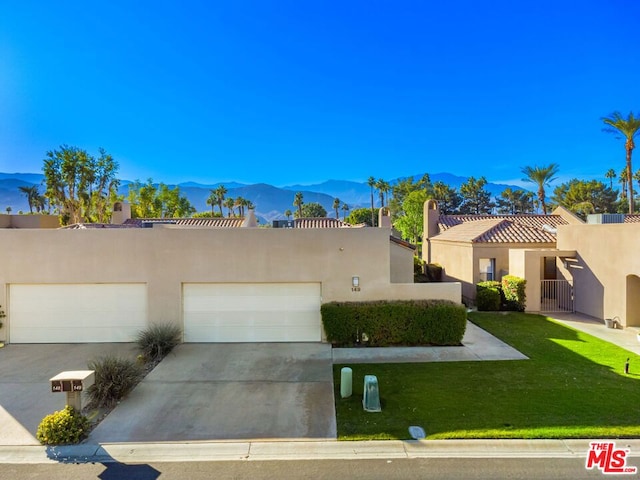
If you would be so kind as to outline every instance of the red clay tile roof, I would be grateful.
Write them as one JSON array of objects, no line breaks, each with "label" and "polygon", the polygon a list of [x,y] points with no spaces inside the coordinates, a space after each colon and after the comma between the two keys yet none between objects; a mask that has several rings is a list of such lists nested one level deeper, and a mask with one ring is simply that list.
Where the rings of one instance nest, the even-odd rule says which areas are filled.
[{"label": "red clay tile roof", "polygon": [[[544,243],[555,244],[557,238],[550,228],[544,228],[533,225],[527,225],[528,221],[522,222],[510,216],[485,216],[488,218],[464,221],[456,225],[452,225],[447,229],[432,239],[441,240],[476,243],[533,243],[537,244]],[[551,226],[549,221],[546,225]]]},{"label": "red clay tile roof", "polygon": [[626,214],[624,219],[624,223],[640,223],[640,214]]},{"label": "red clay tile roof", "polygon": [[294,228],[361,228],[365,226],[364,224],[353,225],[334,218],[320,217],[318,218],[300,218],[294,219]]},{"label": "red clay tile roof", "polygon": [[505,219],[518,224],[532,227],[543,228],[544,225],[555,227],[568,224],[566,220],[559,215],[519,214],[521,215],[440,215],[439,220],[439,230],[442,232],[450,228],[463,223],[494,219]]}]

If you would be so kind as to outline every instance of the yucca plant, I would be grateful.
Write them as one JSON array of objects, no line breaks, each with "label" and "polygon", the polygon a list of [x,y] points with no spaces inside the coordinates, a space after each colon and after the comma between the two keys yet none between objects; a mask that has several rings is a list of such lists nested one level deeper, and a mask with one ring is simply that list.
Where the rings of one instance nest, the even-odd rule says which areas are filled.
[{"label": "yucca plant", "polygon": [[88,368],[95,371],[95,382],[87,390],[92,405],[99,407],[104,407],[108,408],[113,406],[130,392],[142,378],[142,371],[135,361],[121,358],[114,356],[108,356],[93,360],[88,363]]},{"label": "yucca plant", "polygon": [[173,350],[172,349],[180,343],[182,339],[182,331],[177,325],[167,323],[165,324],[154,324],[139,333],[137,339],[137,343],[145,358],[152,361],[160,360]]}]

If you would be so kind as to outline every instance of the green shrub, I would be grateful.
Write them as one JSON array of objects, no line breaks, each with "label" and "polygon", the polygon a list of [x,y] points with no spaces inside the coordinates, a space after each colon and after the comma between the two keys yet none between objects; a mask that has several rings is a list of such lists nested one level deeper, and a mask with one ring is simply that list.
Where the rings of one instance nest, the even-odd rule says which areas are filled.
[{"label": "green shrub", "polygon": [[505,301],[505,309],[507,310],[524,312],[526,303],[526,293],[525,295],[526,280],[522,278],[511,275],[507,275],[502,278],[501,286]]},{"label": "green shrub", "polygon": [[476,304],[479,311],[497,311],[501,309],[502,299],[501,286],[500,282],[494,281],[486,281],[484,282],[479,282],[476,286]]},{"label": "green shrub", "polygon": [[182,341],[182,332],[180,328],[173,324],[154,324],[139,333],[137,339],[137,343],[145,358],[155,361],[164,358],[176,346]]},{"label": "green shrub", "polygon": [[44,417],[37,429],[36,437],[42,444],[49,445],[75,444],[85,437],[89,430],[90,424],[89,420],[79,412],[70,406],[66,406],[65,409],[53,413]]},{"label": "green shrub", "polygon": [[425,263],[422,259],[417,256],[413,256],[414,264],[414,275],[423,274],[424,272],[424,267]]},{"label": "green shrub", "polygon": [[380,301],[358,302],[334,302],[323,304],[321,310],[323,324],[328,340],[336,346],[348,346],[365,341],[370,346],[411,345],[459,345],[466,329],[466,308],[462,305],[442,300],[432,300],[428,301]]},{"label": "green shrub", "polygon": [[95,371],[95,383],[86,389],[89,396],[91,404],[96,407],[112,407],[129,393],[138,383],[142,377],[142,370],[138,364],[132,360],[124,359],[113,356],[108,356],[88,362],[88,368]]}]

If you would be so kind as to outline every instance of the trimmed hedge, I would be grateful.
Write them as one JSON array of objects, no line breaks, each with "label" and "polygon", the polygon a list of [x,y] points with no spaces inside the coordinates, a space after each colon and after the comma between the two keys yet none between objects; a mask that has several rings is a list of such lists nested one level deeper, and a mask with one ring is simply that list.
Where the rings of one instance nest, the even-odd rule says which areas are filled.
[{"label": "trimmed hedge", "polygon": [[484,282],[479,282],[476,286],[476,299],[477,309],[480,311],[498,311],[501,309],[502,301],[501,283],[497,281],[486,281]]},{"label": "trimmed hedge", "polygon": [[327,340],[336,346],[350,346],[361,343],[376,347],[399,345],[460,345],[466,328],[466,308],[462,305],[443,300],[410,301],[331,302],[321,305],[322,322],[327,336]]},{"label": "trimmed hedge", "polygon": [[526,280],[522,278],[511,275],[507,275],[502,278],[501,286],[505,302],[505,310],[517,311],[524,312],[526,304],[526,293],[525,295]]}]

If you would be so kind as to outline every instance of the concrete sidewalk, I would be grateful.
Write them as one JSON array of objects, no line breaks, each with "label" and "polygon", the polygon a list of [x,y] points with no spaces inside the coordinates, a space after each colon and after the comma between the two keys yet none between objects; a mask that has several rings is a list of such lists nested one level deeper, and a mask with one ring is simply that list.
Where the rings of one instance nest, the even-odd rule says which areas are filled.
[{"label": "concrete sidewalk", "polygon": [[640,331],[639,327],[619,328],[607,328],[603,321],[586,315],[574,313],[555,313],[546,315],[568,326],[589,334],[618,346],[636,354],[640,354],[640,343],[638,339],[638,334]]},{"label": "concrete sidewalk", "polygon": [[[12,464],[61,463],[104,463],[117,462],[127,464],[138,463],[201,461],[258,461],[281,460],[321,460],[325,459],[342,460],[436,458],[586,458],[590,440],[441,440],[419,441],[408,441],[304,442],[231,442],[112,444],[59,447],[0,447],[0,463]],[[640,458],[640,439],[615,440],[616,448],[624,448],[629,450],[628,458]]]}]

